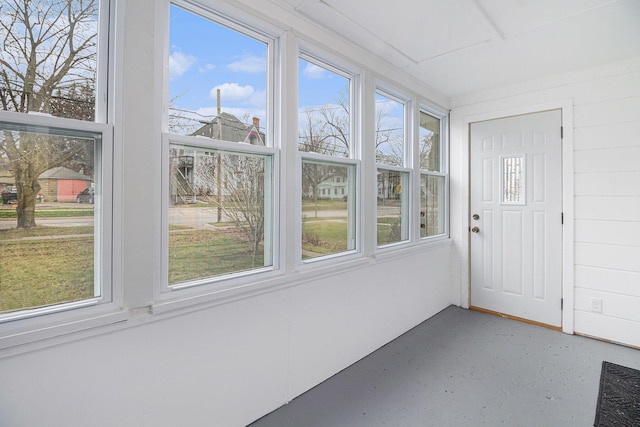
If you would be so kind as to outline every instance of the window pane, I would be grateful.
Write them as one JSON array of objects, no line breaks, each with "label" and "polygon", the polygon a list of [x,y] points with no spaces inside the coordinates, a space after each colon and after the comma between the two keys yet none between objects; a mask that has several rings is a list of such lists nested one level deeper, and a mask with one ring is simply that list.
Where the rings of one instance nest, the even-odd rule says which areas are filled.
[{"label": "window pane", "polygon": [[525,199],[524,182],[525,178],[524,171],[525,164],[524,160],[524,156],[514,156],[510,157],[502,157],[502,204],[509,204],[522,205],[526,203]]},{"label": "window pane", "polygon": [[242,142],[258,145],[267,145],[265,130],[267,111],[267,44],[183,9],[172,5],[170,11],[169,94],[169,132],[182,135],[197,135],[234,142]]},{"label": "window pane", "polygon": [[420,153],[419,151],[420,161],[420,169],[425,170],[438,172],[441,171],[440,166],[440,153],[441,149],[440,144],[440,119],[432,116],[423,112],[420,112],[419,142]]},{"label": "window pane", "polygon": [[378,246],[408,240],[409,236],[408,217],[408,191],[409,173],[378,169],[377,178],[377,242]]},{"label": "window pane", "polygon": [[100,135],[53,129],[44,132],[20,125],[0,123],[0,187],[2,191],[2,203],[0,211],[0,312],[4,312],[76,301],[101,296],[99,275],[94,274],[94,260],[100,258],[94,224],[94,211],[101,201],[100,182],[94,182],[96,159],[99,149]]},{"label": "window pane", "polygon": [[299,86],[298,90],[299,98],[299,150],[341,157],[350,157],[350,79],[313,63],[299,59]]},{"label": "window pane", "polygon": [[421,237],[425,237],[443,234],[445,231],[444,227],[445,225],[444,217],[445,211],[444,191],[445,177],[422,174],[421,179],[420,223],[421,231]]},{"label": "window pane", "polygon": [[397,166],[404,166],[404,137],[405,121],[404,104],[377,93],[375,99],[376,109],[376,163]]},{"label": "window pane", "polygon": [[169,285],[189,281],[260,268],[272,265],[272,244],[269,232],[265,232],[265,227],[271,228],[270,221],[265,219],[271,213],[272,171],[272,156],[236,153],[179,145],[170,145],[169,219],[169,258],[168,265]]},{"label": "window pane", "polygon": [[343,252],[355,249],[355,166],[302,160],[302,258],[305,259]]},{"label": "window pane", "polygon": [[41,0],[26,2],[2,2],[1,9],[2,24],[0,28],[0,37],[3,42],[3,48],[0,52],[0,60],[4,63],[0,69],[0,102],[4,111],[27,112],[91,121],[95,118],[95,97],[97,66],[98,0],[80,2],[76,1],[65,1]]}]

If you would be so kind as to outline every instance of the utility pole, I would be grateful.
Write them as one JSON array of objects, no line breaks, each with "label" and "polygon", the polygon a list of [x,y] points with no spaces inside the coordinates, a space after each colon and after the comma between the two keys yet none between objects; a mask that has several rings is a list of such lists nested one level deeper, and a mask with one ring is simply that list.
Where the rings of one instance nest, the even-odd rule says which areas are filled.
[{"label": "utility pole", "polygon": [[[217,218],[217,222],[222,222],[222,174],[221,167],[222,169],[221,155],[220,151],[217,156],[217,191],[218,199]],[[221,91],[218,87],[217,92],[217,118],[218,140],[220,141],[222,132],[220,116],[221,116]]]}]

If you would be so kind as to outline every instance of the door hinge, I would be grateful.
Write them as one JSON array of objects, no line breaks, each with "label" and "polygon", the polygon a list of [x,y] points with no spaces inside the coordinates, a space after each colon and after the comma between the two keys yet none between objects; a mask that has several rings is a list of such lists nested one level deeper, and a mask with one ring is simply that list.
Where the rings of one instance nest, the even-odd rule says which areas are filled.
[{"label": "door hinge", "polygon": [[564,304],[563,303],[564,301],[562,297],[561,299],[561,310],[563,310],[563,306]]},{"label": "door hinge", "polygon": [[564,213],[561,213],[561,224],[564,224]]},{"label": "door hinge", "polygon": [[564,135],[563,133],[563,129],[564,129],[562,125],[560,129],[560,133],[561,139],[562,139]]}]

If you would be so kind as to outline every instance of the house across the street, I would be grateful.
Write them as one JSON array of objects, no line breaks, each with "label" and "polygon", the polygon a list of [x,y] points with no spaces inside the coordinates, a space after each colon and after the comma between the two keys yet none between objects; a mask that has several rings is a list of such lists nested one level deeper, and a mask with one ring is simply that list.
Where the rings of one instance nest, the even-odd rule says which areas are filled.
[{"label": "house across the street", "polygon": [[93,180],[91,177],[82,174],[65,167],[55,167],[46,171],[39,176],[39,182],[41,186],[40,192],[44,197],[44,201],[71,202],[75,202],[78,194],[87,188]]}]

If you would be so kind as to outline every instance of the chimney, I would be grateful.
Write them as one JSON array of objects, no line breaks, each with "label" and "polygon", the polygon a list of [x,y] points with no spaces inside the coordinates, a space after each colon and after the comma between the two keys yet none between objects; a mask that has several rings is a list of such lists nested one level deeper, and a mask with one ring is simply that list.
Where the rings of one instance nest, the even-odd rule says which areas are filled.
[{"label": "chimney", "polygon": [[260,128],[260,119],[256,117],[253,117],[253,125],[259,132]]}]

